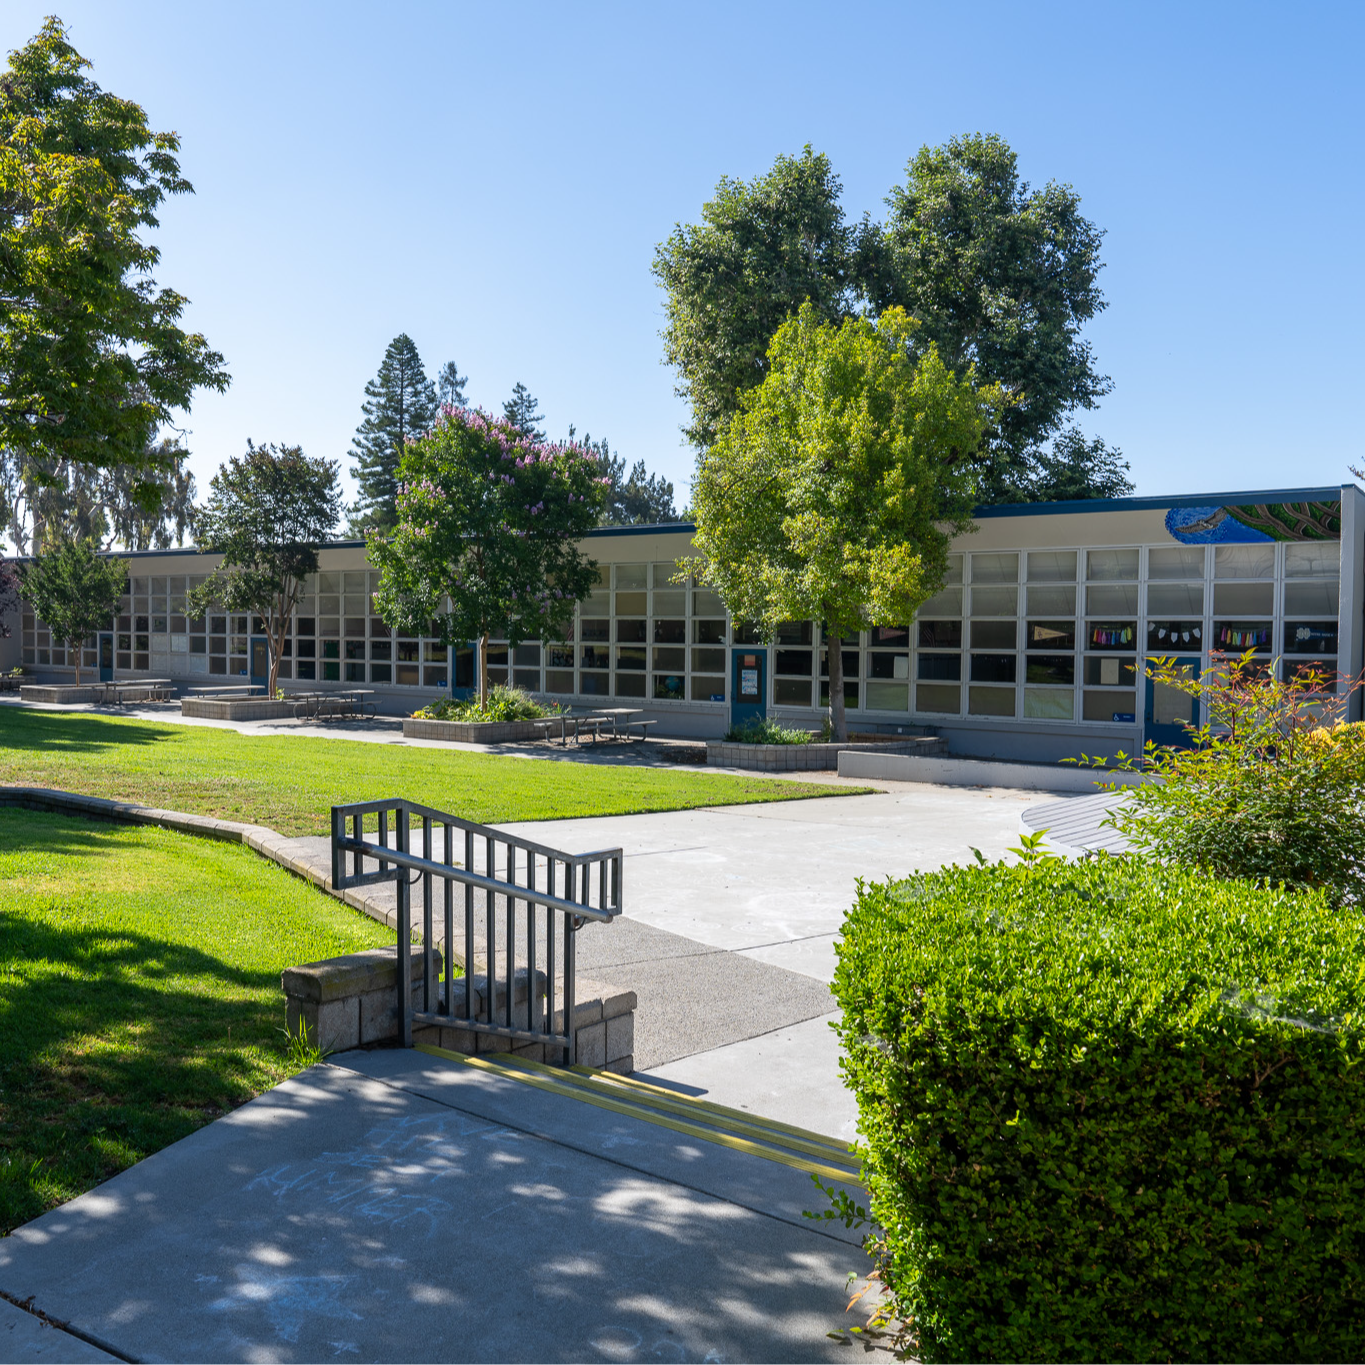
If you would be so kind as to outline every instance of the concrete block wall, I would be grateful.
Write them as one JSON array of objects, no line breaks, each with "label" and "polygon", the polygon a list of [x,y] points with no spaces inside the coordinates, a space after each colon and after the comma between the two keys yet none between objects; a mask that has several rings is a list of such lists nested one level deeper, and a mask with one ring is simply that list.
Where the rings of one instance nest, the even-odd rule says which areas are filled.
[{"label": "concrete block wall", "polygon": [[[397,949],[383,947],[291,968],[282,975],[290,1032],[304,1032],[311,1043],[325,1052],[338,1052],[364,1045],[398,1040],[400,1033],[397,1005]],[[578,1064],[629,1074],[633,1069],[635,992],[579,978],[572,1022]],[[560,1062],[564,1053],[557,1047],[482,1034],[458,1027],[469,991],[473,990],[472,1014],[488,1018],[489,990],[487,977],[479,973],[459,979],[453,987],[452,1025],[414,1028],[413,1041],[471,1054],[509,1051],[535,1061]],[[532,977],[522,968],[513,979],[512,1026],[527,1028],[532,991],[543,1010],[546,982],[543,971]],[[491,1018],[499,1022],[506,1018],[506,983],[494,980]],[[414,989],[421,981],[422,953],[412,955]],[[558,1032],[563,1030],[563,1009],[556,1009],[551,1026]],[[434,972],[440,971],[441,953],[433,948]]]}]

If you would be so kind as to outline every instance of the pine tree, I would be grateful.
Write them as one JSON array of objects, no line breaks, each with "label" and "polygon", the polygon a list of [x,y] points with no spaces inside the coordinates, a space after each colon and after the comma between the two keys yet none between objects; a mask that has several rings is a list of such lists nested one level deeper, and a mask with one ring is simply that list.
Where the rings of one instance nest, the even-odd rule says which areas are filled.
[{"label": "pine tree", "polygon": [[512,396],[503,406],[504,417],[531,440],[542,442],[546,439],[545,434],[539,425],[544,419],[539,410],[539,403],[519,381],[515,386]]},{"label": "pine tree", "polygon": [[366,527],[388,529],[396,524],[396,468],[407,441],[428,431],[436,417],[436,393],[410,337],[402,333],[389,344],[376,378],[365,386],[364,418],[356,432],[351,451],[354,462],[350,469],[357,482],[359,497],[349,513],[351,535],[361,535]]},{"label": "pine tree", "polygon": [[438,401],[440,405],[461,408],[467,407],[468,402],[465,392],[468,376],[461,375],[455,362],[449,361],[443,366],[438,375],[437,386]]},{"label": "pine tree", "polygon": [[[673,484],[662,476],[649,474],[643,460],[636,461],[627,478],[624,456],[612,453],[606,438],[596,441],[587,433],[581,443],[597,462],[600,476],[609,481],[601,519],[603,525],[666,524],[677,520]],[[576,442],[576,429],[571,423],[568,438],[570,443]]]}]

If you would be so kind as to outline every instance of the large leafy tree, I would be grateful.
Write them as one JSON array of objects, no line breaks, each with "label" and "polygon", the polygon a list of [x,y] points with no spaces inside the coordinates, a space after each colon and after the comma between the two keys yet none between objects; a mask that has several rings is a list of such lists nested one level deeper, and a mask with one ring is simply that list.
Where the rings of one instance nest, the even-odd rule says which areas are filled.
[{"label": "large leafy tree", "polygon": [[771,172],[748,183],[723,178],[696,225],[678,226],[656,253],[653,270],[666,294],[665,356],[678,372],[678,392],[692,404],[687,436],[703,455],[741,405],[742,394],[763,381],[772,334],[806,301],[830,323],[900,305],[921,324],[911,343],[918,354],[932,345],[959,376],[972,364],[979,382],[999,383],[1009,400],[980,454],[982,501],[1035,500],[1055,496],[1060,485],[1079,498],[1130,490],[1118,451],[1066,431],[1076,410],[1094,406],[1111,382],[1097,372],[1081,327],[1106,305],[1097,284],[1101,231],[1082,215],[1074,190],[1051,183],[1036,192],[1019,180],[1015,155],[1001,138],[977,134],[921,150],[909,163],[906,182],[889,196],[887,223],[847,222],[840,202],[841,186],[827,158],[808,149],[798,158],[779,157]]},{"label": "large leafy tree", "polygon": [[230,612],[249,612],[264,622],[269,654],[269,694],[274,695],[284,646],[305,578],[318,570],[318,550],[334,530],[343,509],[337,462],[307,457],[299,446],[255,445],[249,441],[246,455],[229,460],[211,480],[209,500],[198,514],[196,526],[199,549],[223,557],[213,575],[191,595],[191,610],[200,616],[217,605]]},{"label": "large leafy tree", "polygon": [[37,550],[48,538],[90,539],[106,550],[116,545],[129,550],[163,549],[183,544],[193,524],[196,482],[186,463],[190,452],[169,437],[148,450],[144,463],[98,468],[69,460],[35,456],[24,462],[0,460],[0,513],[6,534],[18,551]]},{"label": "large leafy tree", "polygon": [[479,411],[457,410],[442,414],[431,433],[406,448],[402,465],[397,525],[389,535],[370,534],[368,556],[383,572],[376,600],[381,615],[393,626],[436,635],[448,645],[478,640],[480,706],[487,709],[487,640],[506,637],[512,646],[526,639],[563,638],[572,627],[574,608],[594,584],[597,565],[580,551],[579,540],[596,525],[607,491],[595,457],[580,445],[541,443],[510,422]]},{"label": "large leafy tree", "polygon": [[734,618],[763,625],[770,637],[782,621],[814,619],[825,625],[833,730],[839,740],[847,737],[840,643],[868,626],[906,623],[943,582],[951,536],[967,529],[976,492],[976,455],[1001,406],[998,388],[977,389],[971,371],[959,379],[931,345],[915,355],[913,322],[899,309],[888,310],[878,322],[850,318],[837,326],[822,321],[813,305],[803,305],[797,316],[781,325],[769,348],[766,379],[744,397],[742,411],[728,423],[701,465],[693,492],[698,579],[716,587]]},{"label": "large leafy tree", "polygon": [[[979,376],[1000,384],[1011,401],[1003,411],[984,472],[983,493],[989,501],[1026,499],[1037,453],[1077,408],[1093,408],[1113,384],[1096,370],[1091,345],[1080,336],[1083,325],[1106,306],[1097,281],[1103,232],[1080,212],[1080,199],[1072,187],[1051,182],[1036,191],[1019,178],[1016,155],[1001,137],[979,133],[952,139],[941,148],[922,147],[908,163],[905,184],[892,190],[880,248],[867,259],[863,283],[875,310],[897,303],[919,322],[916,346],[934,345],[945,362],[960,374],[973,364]],[[1074,445],[1059,454],[1072,462],[1079,451]]]},{"label": "large leafy tree", "polygon": [[81,684],[81,648],[86,638],[99,629],[108,627],[128,583],[127,566],[123,561],[102,556],[91,543],[55,538],[21,570],[22,594],[57,639],[75,653],[77,685]]},{"label": "large leafy tree", "polygon": [[768,347],[779,326],[808,300],[821,320],[838,322],[855,311],[858,292],[857,262],[860,233],[846,222],[840,202],[841,184],[827,157],[806,147],[799,157],[779,156],[771,171],[749,182],[723,176],[712,199],[703,204],[701,224],[679,225],[657,249],[652,269],[666,294],[665,356],[678,372],[677,392],[691,403],[692,419],[686,434],[700,450],[710,447],[728,419],[740,410],[740,394],[761,382],[768,368]]},{"label": "large leafy tree", "polygon": [[[222,356],[179,325],[187,300],[152,280],[160,251],[144,239],[165,196],[192,192],[175,159],[180,143],[175,133],[153,133],[140,106],[104,91],[83,73],[90,64],[71,46],[61,21],[49,17],[35,39],[12,53],[0,80],[0,447],[21,464],[31,459],[136,468],[147,463],[155,432],[202,387],[222,391],[229,382]],[[139,490],[154,502],[155,478]]]},{"label": "large leafy tree", "polygon": [[358,500],[349,513],[352,534],[362,534],[368,527],[389,528],[395,524],[396,473],[405,445],[430,428],[437,412],[437,396],[412,339],[404,332],[389,343],[376,378],[366,384],[363,419],[353,438],[351,471],[358,485]]}]

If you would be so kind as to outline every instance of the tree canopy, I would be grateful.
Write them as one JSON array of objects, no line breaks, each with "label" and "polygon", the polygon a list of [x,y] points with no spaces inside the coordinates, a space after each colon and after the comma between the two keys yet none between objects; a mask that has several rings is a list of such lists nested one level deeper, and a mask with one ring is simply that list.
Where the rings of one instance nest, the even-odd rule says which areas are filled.
[{"label": "tree canopy", "polygon": [[[581,444],[597,459],[601,476],[607,480],[607,491],[601,515],[602,525],[636,525],[669,523],[677,520],[673,483],[660,475],[650,474],[643,460],[637,460],[627,474],[625,457],[612,452],[606,438],[594,441],[590,435],[585,435]],[[575,428],[570,424],[569,442],[575,441]]]},{"label": "tree canopy", "polygon": [[388,528],[395,524],[396,471],[406,443],[429,429],[437,413],[437,394],[424,368],[416,346],[405,332],[390,341],[377,374],[365,387],[366,400],[362,406],[363,419],[353,438],[351,471],[357,482],[358,498],[349,515],[352,534],[362,534],[369,526]]},{"label": "tree canopy", "polygon": [[[165,196],[193,191],[179,171],[177,134],[152,132],[139,105],[104,91],[84,74],[90,64],[70,45],[62,22],[50,17],[34,40],[13,52],[0,79],[0,445],[22,463],[31,458],[134,469],[145,464],[157,430],[201,388],[223,391],[230,381],[222,358],[199,333],[187,333],[178,325],[188,300],[152,280],[160,251],[144,239]],[[154,479],[140,492],[150,500],[156,496]]]},{"label": "tree canopy", "polygon": [[52,539],[20,572],[22,592],[38,617],[46,623],[54,638],[70,648],[75,656],[77,685],[81,682],[81,649],[86,638],[101,628],[107,629],[128,583],[127,566],[123,561],[102,556],[91,543],[65,539]]},{"label": "tree canopy", "polygon": [[107,551],[116,544],[130,550],[163,549],[183,544],[192,528],[197,492],[194,476],[186,465],[190,452],[172,438],[165,438],[148,450],[144,463],[100,468],[65,459],[35,456],[23,462],[0,459],[0,524],[19,553],[38,549],[49,537],[91,540]]},{"label": "tree canopy", "polygon": [[827,157],[807,146],[799,157],[779,156],[770,172],[749,182],[723,176],[698,225],[679,225],[656,251],[652,271],[666,292],[665,357],[678,370],[678,393],[690,401],[693,416],[686,435],[699,449],[708,448],[740,406],[740,394],[760,383],[767,371],[769,345],[780,324],[808,300],[821,320],[838,322],[854,312],[858,298],[857,253],[859,234],[845,222],[840,200],[842,186]]},{"label": "tree canopy", "polygon": [[246,455],[229,460],[211,480],[209,500],[197,515],[198,548],[223,557],[212,576],[191,595],[191,609],[200,616],[217,605],[230,612],[249,612],[263,619],[268,643],[270,695],[276,690],[279,664],[304,580],[318,571],[318,550],[334,530],[343,509],[337,462],[307,457],[299,446],[255,445],[249,440]]},{"label": "tree canopy", "polygon": [[979,453],[979,497],[988,503],[1049,498],[1062,469],[1073,497],[1109,496],[1116,483],[1128,491],[1121,454],[1102,443],[1064,436],[1075,411],[1094,406],[1111,385],[1098,371],[1081,327],[1106,306],[1097,282],[1102,231],[1081,214],[1079,196],[1068,186],[1050,182],[1037,192],[1020,180],[1014,151],[998,136],[975,134],[920,151],[909,161],[905,183],[891,190],[886,223],[847,221],[840,201],[841,185],[827,158],[806,148],[801,157],[779,157],[771,172],[748,183],[723,177],[696,225],[678,226],[656,253],[653,270],[666,294],[665,357],[678,371],[677,391],[692,405],[687,435],[702,456],[715,442],[724,423],[741,408],[741,395],[765,378],[768,343],[782,322],[808,300],[821,320],[834,322],[900,305],[919,325],[910,343],[916,355],[932,346],[960,378],[974,365],[977,382],[998,384],[1008,400]]},{"label": "tree canopy", "polygon": [[465,391],[469,376],[460,374],[455,361],[448,361],[439,372],[436,385],[439,406],[464,407],[469,404]]},{"label": "tree canopy", "polygon": [[998,387],[976,388],[971,368],[959,379],[931,345],[916,353],[913,322],[899,307],[888,310],[877,323],[860,317],[827,324],[809,303],[779,328],[768,350],[768,372],[760,386],[745,392],[741,412],[729,421],[699,467],[693,502],[698,580],[716,587],[734,619],[761,625],[770,639],[782,622],[814,619],[826,627],[832,717],[836,736],[846,738],[840,640],[870,626],[905,624],[944,581],[950,537],[967,529],[976,493],[975,455],[1003,406]]},{"label": "tree canopy", "polygon": [[495,419],[480,411],[456,410],[443,413],[430,433],[407,447],[400,470],[397,526],[389,533],[368,536],[369,557],[383,574],[376,600],[381,615],[393,626],[435,635],[448,645],[479,641],[480,707],[488,704],[487,640],[505,637],[513,647],[522,640],[564,638],[571,631],[575,604],[587,595],[596,579],[596,564],[581,552],[577,542],[596,525],[607,491],[595,457],[580,445],[540,443],[506,418]]},{"label": "tree canopy", "polygon": [[503,405],[504,419],[528,438],[538,442],[544,442],[546,437],[541,425],[544,420],[539,408],[539,403],[519,380],[515,386],[511,397]]}]

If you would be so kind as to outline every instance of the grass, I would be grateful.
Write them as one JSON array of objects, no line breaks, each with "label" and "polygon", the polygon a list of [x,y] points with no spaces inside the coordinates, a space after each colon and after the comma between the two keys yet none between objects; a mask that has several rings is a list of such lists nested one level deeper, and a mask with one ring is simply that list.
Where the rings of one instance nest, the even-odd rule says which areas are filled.
[{"label": "grass", "polygon": [[0,1234],[93,1186],[299,1071],[310,1057],[285,1039],[280,973],[288,966],[392,942],[392,933],[243,848],[154,829],[116,826],[24,810],[0,810]]},{"label": "grass", "polygon": [[0,708],[0,784],[40,786],[126,800],[225,819],[261,823],[287,835],[327,834],[331,804],[402,796],[480,823],[609,815],[848,794],[858,789],[699,772],[535,760],[367,742],[291,736],[249,736],[227,730],[7,707]]}]

